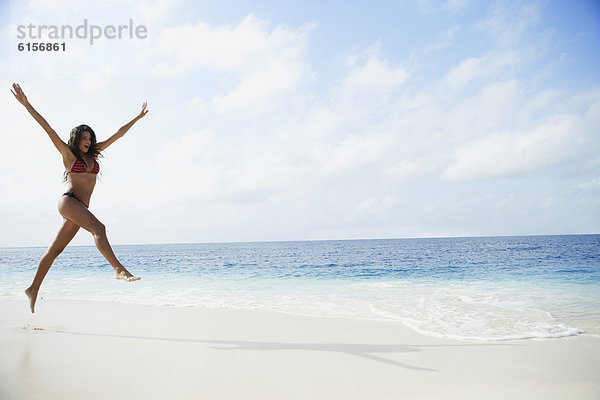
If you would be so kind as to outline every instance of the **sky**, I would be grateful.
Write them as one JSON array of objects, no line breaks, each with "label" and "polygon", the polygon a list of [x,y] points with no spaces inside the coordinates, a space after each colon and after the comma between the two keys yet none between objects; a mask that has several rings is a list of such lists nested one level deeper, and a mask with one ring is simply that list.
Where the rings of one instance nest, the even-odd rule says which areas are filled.
[{"label": "sky", "polygon": [[[138,114],[145,100],[150,113],[105,152],[90,209],[106,226],[111,244],[132,244],[513,235],[600,233],[600,3],[593,1],[318,1],[243,1],[131,0],[85,1],[17,0],[0,2],[0,99],[0,247],[50,245],[63,221],[55,205],[66,188],[61,157],[44,132],[10,93],[11,84],[18,81],[32,104],[66,142],[73,126],[88,123],[102,141]],[[84,26],[81,37],[47,37],[18,37],[18,26]],[[146,29],[146,37],[132,36],[90,38],[92,24],[103,30],[125,24]],[[19,51],[17,45],[38,42],[65,43],[65,51]],[[82,230],[73,241],[74,245],[93,245],[92,236]]]}]

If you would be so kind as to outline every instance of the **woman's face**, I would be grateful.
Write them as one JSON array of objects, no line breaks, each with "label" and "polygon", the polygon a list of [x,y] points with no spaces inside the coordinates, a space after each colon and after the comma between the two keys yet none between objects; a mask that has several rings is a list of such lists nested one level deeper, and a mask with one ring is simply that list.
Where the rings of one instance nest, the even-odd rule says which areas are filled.
[{"label": "woman's face", "polygon": [[84,130],[81,134],[79,144],[79,150],[83,153],[87,153],[91,145],[91,136],[90,132]]}]

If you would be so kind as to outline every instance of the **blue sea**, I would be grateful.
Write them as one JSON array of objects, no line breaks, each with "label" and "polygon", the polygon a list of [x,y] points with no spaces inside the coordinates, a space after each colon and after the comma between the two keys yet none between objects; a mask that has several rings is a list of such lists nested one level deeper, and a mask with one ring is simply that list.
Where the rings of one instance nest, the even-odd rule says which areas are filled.
[{"label": "blue sea", "polygon": [[[141,282],[129,283],[115,280],[113,270],[95,247],[79,246],[68,247],[55,262],[39,292],[43,299],[90,300],[183,307],[263,309],[295,314],[393,321],[426,335],[472,340],[501,340],[535,338],[555,338],[583,334],[600,335],[600,235],[568,235],[563,236],[489,237],[463,238],[315,241],[113,246],[118,258],[134,274],[142,277]],[[45,248],[0,248],[0,299],[24,299],[23,290],[30,284]]]}]

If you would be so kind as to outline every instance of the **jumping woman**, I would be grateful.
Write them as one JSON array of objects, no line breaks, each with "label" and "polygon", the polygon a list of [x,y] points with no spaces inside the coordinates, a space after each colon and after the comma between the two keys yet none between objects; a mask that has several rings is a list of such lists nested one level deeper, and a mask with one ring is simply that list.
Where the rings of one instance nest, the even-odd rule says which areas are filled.
[{"label": "jumping woman", "polygon": [[18,84],[14,84],[12,92],[15,97],[27,110],[46,132],[54,145],[61,154],[66,173],[66,180],[68,184],[67,192],[60,197],[58,204],[58,211],[63,217],[63,224],[54,241],[40,260],[36,274],[30,287],[25,290],[30,302],[31,313],[33,313],[40,285],[55,259],[64,249],[81,227],[91,233],[98,249],[114,269],[116,274],[116,278],[127,281],[135,281],[141,279],[132,275],[117,259],[110,245],[106,235],[105,227],[88,209],[90,200],[99,170],[97,159],[100,153],[125,134],[136,122],[147,114],[146,103],[143,103],[141,112],[132,120],[117,131],[114,135],[102,142],[97,142],[94,131],[88,125],[80,125],[72,129],[68,143],[64,142],[41,115],[35,110]]}]

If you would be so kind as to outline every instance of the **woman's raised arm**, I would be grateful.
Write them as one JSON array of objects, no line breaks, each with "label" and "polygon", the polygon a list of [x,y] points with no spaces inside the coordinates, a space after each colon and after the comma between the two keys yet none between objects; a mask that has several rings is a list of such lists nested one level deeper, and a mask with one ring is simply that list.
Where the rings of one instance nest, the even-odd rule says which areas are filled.
[{"label": "woman's raised arm", "polygon": [[148,110],[146,110],[147,104],[145,101],[142,106],[142,109],[138,115],[132,120],[125,125],[121,127],[118,131],[105,141],[97,143],[97,147],[100,152],[104,150],[118,139],[125,135],[125,134],[138,120],[142,118],[147,114]]},{"label": "woman's raised arm", "polygon": [[47,133],[53,143],[57,149],[63,156],[69,152],[70,150],[67,144],[63,141],[62,141],[58,135],[48,123],[33,107],[28,101],[26,96],[21,88],[18,84],[14,83],[13,86],[14,92],[12,89],[11,91],[15,97],[27,110],[31,115],[41,126]]}]

